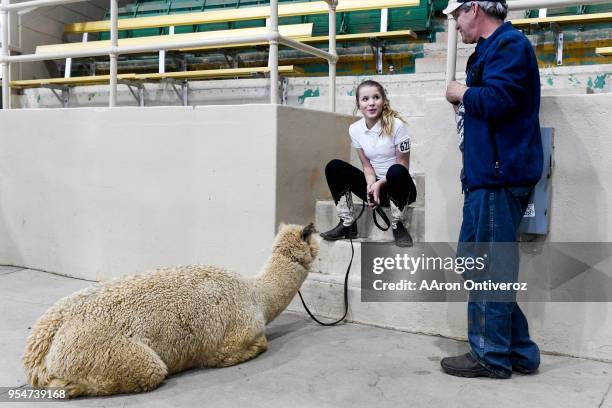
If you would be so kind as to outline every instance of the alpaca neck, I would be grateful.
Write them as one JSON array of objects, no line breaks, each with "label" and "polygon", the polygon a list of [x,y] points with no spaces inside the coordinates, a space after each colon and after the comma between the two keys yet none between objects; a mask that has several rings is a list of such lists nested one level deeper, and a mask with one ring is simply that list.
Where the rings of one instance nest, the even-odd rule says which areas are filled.
[{"label": "alpaca neck", "polygon": [[294,297],[308,274],[308,270],[302,265],[291,259],[281,255],[273,254],[266,265],[265,269],[255,278],[256,297],[262,309],[267,324],[280,314],[288,305]]}]

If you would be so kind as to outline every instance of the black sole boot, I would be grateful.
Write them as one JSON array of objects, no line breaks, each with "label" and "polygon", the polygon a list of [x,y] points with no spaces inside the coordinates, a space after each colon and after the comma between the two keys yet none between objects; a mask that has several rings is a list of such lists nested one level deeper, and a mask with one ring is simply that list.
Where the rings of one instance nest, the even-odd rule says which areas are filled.
[{"label": "black sole boot", "polygon": [[440,363],[443,371],[447,374],[455,376],[469,378],[482,377],[486,377],[498,379],[506,379],[511,377],[511,373],[503,374],[494,372],[486,368],[476,361],[476,359],[469,353],[454,357],[443,358]]},{"label": "black sole boot", "polygon": [[413,240],[410,234],[406,228],[405,228],[401,222],[397,222],[396,228],[392,230],[395,242],[398,247],[413,247]]},{"label": "black sole boot", "polygon": [[337,226],[330,230],[326,232],[320,234],[323,239],[328,240],[336,240],[352,238],[353,239],[357,238],[358,232],[356,223],[354,223],[350,226],[344,226],[342,221],[340,221]]}]

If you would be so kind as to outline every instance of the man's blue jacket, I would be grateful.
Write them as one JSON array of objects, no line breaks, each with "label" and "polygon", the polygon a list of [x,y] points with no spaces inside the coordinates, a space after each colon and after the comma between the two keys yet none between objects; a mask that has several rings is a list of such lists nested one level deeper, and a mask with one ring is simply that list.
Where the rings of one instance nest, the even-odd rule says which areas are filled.
[{"label": "man's blue jacket", "polygon": [[499,27],[491,36],[478,42],[475,52],[469,58],[466,70],[467,75],[466,83],[469,88],[464,94],[463,103],[465,108],[464,127],[464,148],[463,157],[464,173],[463,186],[468,189],[522,186],[531,186],[536,184],[542,174],[543,166],[543,155],[539,123],[540,89],[539,71],[534,51],[528,39],[508,22]]}]

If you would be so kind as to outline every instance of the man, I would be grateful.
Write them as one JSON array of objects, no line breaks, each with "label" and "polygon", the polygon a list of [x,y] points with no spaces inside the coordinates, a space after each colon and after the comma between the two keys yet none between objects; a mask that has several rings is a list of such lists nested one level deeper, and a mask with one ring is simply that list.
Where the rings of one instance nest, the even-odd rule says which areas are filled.
[{"label": "man", "polygon": [[[526,37],[506,22],[507,8],[505,0],[489,1],[451,0],[443,13],[453,15],[464,43],[477,43],[476,50],[469,58],[466,70],[466,86],[454,81],[447,86],[446,97],[449,102],[464,109],[463,167],[462,180],[464,195],[463,221],[460,234],[458,253],[477,244],[489,254],[488,267],[478,279],[484,281],[492,277],[496,280],[514,281],[518,280],[518,228],[526,207],[528,196],[542,174],[543,158],[539,123],[540,83],[537,62],[532,46]],[[461,356],[444,358],[441,362],[443,370],[450,375],[466,377],[510,378],[513,370],[525,374],[536,373],[540,360],[539,348],[529,337],[527,320],[515,300],[514,294],[507,302],[476,295],[472,290],[468,304],[468,336],[471,352]]]}]

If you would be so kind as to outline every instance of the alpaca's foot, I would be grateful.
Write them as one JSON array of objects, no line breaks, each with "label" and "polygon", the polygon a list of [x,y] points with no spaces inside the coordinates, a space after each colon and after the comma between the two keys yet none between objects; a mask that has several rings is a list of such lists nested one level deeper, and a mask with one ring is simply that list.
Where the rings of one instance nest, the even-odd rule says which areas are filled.
[{"label": "alpaca's foot", "polygon": [[215,367],[229,367],[252,359],[256,357],[267,349],[267,338],[263,333],[248,345],[245,345],[244,347],[228,353],[217,361],[214,362],[208,366]]},{"label": "alpaca's foot", "polygon": [[73,398],[82,395],[86,394],[86,389],[79,384],[74,384],[64,380],[55,378],[48,383],[47,388],[53,388],[60,389],[64,390],[69,398]]}]

